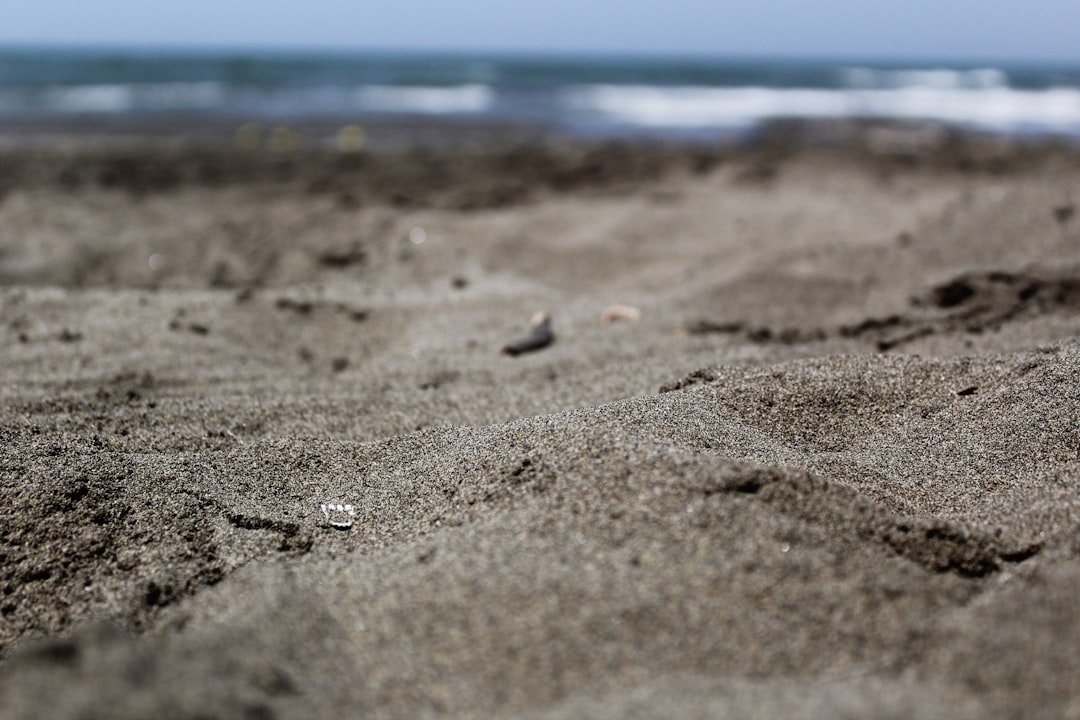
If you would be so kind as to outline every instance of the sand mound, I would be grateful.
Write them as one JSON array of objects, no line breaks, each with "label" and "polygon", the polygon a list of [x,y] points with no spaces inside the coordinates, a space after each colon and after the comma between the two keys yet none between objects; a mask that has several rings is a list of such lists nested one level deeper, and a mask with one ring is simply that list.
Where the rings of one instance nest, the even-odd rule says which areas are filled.
[{"label": "sand mound", "polygon": [[[344,206],[289,189],[266,212],[263,181],[202,185],[186,176],[149,194],[15,184],[0,209],[17,233],[3,250],[0,385],[0,717],[747,717],[1065,717],[1080,710],[1080,382],[1080,243],[1053,210],[1074,174],[1059,167],[994,175],[880,167],[812,156],[780,162],[766,181],[748,183],[738,164],[703,177],[674,173],[618,195],[538,195],[516,207],[462,212],[433,196],[419,209]],[[512,359],[499,353],[539,308],[552,313],[555,343]],[[329,525],[321,503],[353,505],[353,527]],[[601,312],[617,302],[640,308],[640,317],[603,325]],[[1028,214],[1026,243],[1008,244],[1016,222],[1002,207]]]}]

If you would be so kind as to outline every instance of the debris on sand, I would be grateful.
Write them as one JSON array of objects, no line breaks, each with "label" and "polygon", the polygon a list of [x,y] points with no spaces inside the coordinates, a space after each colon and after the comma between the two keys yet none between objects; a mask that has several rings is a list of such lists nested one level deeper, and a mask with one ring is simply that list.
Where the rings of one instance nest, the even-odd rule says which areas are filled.
[{"label": "debris on sand", "polygon": [[528,336],[505,346],[502,350],[503,355],[514,356],[542,349],[550,345],[554,341],[555,336],[551,328],[551,318],[548,313],[541,311],[534,314],[531,320],[532,330]]}]

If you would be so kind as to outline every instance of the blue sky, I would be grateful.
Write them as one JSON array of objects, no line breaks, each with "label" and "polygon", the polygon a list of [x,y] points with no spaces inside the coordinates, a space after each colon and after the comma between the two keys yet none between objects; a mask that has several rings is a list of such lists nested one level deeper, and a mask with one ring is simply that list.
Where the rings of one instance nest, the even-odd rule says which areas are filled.
[{"label": "blue sky", "polygon": [[150,0],[6,0],[0,14],[0,44],[36,43],[292,48],[636,52],[654,54],[767,55],[925,59],[1052,60],[1080,63],[1080,0],[907,0],[903,2],[864,0],[545,0],[385,0],[379,3],[333,0],[278,3],[261,0],[177,0],[161,3]]}]

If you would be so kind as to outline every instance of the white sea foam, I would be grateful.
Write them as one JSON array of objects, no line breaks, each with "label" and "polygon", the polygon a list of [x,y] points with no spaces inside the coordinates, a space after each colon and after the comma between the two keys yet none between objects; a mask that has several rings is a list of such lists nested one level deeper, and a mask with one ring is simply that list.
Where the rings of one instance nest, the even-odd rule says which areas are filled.
[{"label": "white sea foam", "polygon": [[567,94],[567,102],[577,111],[598,113],[612,119],[635,125],[685,128],[748,124],[765,118],[784,115],[817,116],[845,115],[847,104],[842,94],[826,90],[778,90],[756,87],[734,88],[679,87],[595,85],[578,87]]},{"label": "white sea foam", "polygon": [[888,89],[907,88],[952,89],[976,89],[1007,88],[1009,84],[1007,73],[995,68],[981,68],[958,70],[944,68],[928,69],[879,69],[864,67],[849,67],[840,69],[841,83],[844,87],[859,89]]},{"label": "white sea foam", "polygon": [[866,108],[864,115],[916,119],[930,119],[996,129],[1042,128],[1064,130],[1080,130],[1080,90],[1073,88],[1057,88],[1034,91],[1002,89],[982,90],[936,90],[921,88],[912,88],[894,91],[871,91],[859,97]]},{"label": "white sea foam", "polygon": [[43,91],[34,103],[51,112],[89,113],[120,113],[138,110],[181,110],[214,108],[224,101],[225,89],[217,82],[198,82],[192,83],[100,84],[51,87]]},{"label": "white sea foam", "polygon": [[130,85],[116,84],[100,84],[49,88],[40,97],[45,109],[62,112],[114,113],[128,111],[132,106],[132,94]]},{"label": "white sea foam", "polygon": [[1064,87],[1044,90],[1017,90],[1004,87],[936,87],[923,83],[892,89],[782,89],[758,87],[734,88],[595,85],[576,87],[565,94],[564,101],[573,111],[632,126],[664,128],[746,127],[761,121],[779,117],[871,117],[934,120],[994,130],[1032,130],[1080,132],[1080,89]]},{"label": "white sea foam", "polygon": [[373,112],[442,114],[481,113],[489,109],[494,101],[495,93],[489,86],[482,84],[467,84],[446,87],[432,86],[401,86],[375,85],[358,88],[354,95],[361,110]]}]

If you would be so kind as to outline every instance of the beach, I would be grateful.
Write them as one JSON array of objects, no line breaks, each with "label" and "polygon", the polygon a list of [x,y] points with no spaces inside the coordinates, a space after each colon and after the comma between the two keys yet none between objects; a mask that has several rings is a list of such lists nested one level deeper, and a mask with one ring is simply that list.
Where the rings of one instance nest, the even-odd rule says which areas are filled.
[{"label": "beach", "polygon": [[[0,168],[0,718],[250,717],[669,718],[757,717],[1080,718],[1080,153],[1073,147],[879,125],[824,124],[805,137],[778,131],[751,145],[527,143],[510,131],[497,143],[379,150],[348,154],[324,147],[242,153],[225,144],[58,141],[4,144]],[[554,341],[515,356],[501,350],[527,335],[536,312],[549,314]]]}]

